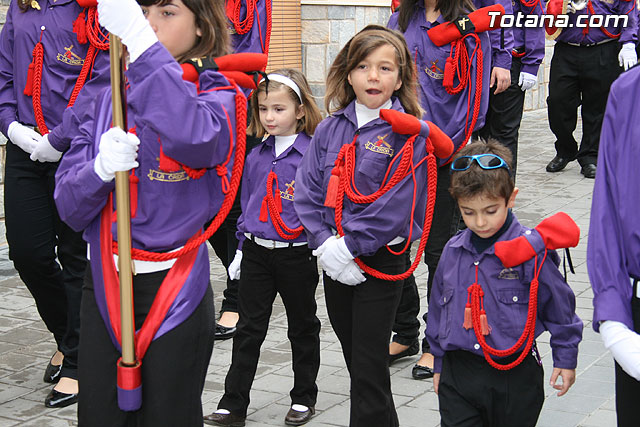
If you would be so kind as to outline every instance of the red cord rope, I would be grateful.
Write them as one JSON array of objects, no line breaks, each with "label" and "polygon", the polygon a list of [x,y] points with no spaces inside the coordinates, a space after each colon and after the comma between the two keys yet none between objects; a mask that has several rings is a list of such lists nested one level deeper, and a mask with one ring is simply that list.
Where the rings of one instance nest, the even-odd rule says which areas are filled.
[{"label": "red cord rope", "polygon": [[276,182],[276,191],[278,191],[277,197],[281,197],[279,191],[277,176],[276,172],[270,171],[266,183],[266,187],[267,191],[266,196],[268,211],[275,229],[280,237],[287,240],[293,240],[300,236],[304,228],[302,225],[294,229],[287,226],[282,219],[277,206],[273,193],[273,183]]}]

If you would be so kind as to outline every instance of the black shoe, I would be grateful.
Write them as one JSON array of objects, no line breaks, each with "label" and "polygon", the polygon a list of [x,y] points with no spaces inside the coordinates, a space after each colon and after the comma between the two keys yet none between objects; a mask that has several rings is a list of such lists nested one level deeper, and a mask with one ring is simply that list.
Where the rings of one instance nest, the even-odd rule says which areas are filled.
[{"label": "black shoe", "polygon": [[314,407],[309,407],[309,409],[303,412],[297,411],[292,408],[291,407],[285,417],[285,425],[298,426],[305,424],[312,418],[315,413]]},{"label": "black shoe", "polygon": [[45,406],[49,408],[60,408],[68,406],[77,402],[78,400],[78,393],[69,394],[60,392],[54,389],[52,389],[47,396],[45,400]]},{"label": "black shoe", "polygon": [[587,164],[581,167],[581,174],[585,176],[585,178],[595,179],[596,175],[596,169],[597,169],[595,164]]},{"label": "black shoe", "polygon": [[214,413],[204,416],[204,423],[211,425],[224,426],[241,427],[245,426],[245,421],[246,417],[238,416],[230,413],[226,414]]},{"label": "black shoe", "polygon": [[419,344],[417,340],[413,342],[407,348],[407,349],[396,354],[390,354],[389,357],[389,365],[393,364],[396,361],[402,358],[414,355],[418,353],[419,349]]},{"label": "black shoe", "polygon": [[568,159],[560,157],[561,156],[556,155],[548,164],[546,167],[546,171],[551,172],[558,172],[564,169],[569,162],[573,160],[572,159]]},{"label": "black shoe", "polygon": [[61,372],[62,368],[62,364],[58,365],[53,365],[50,360],[47,366],[43,377],[43,381],[47,383],[57,383],[60,377]]},{"label": "black shoe", "polygon": [[433,369],[426,366],[422,366],[417,364],[413,366],[412,373],[412,377],[417,380],[419,380],[431,378],[435,375]]},{"label": "black shoe", "polygon": [[228,339],[233,338],[236,333],[237,328],[235,326],[233,327],[226,327],[222,325],[216,323],[215,330],[214,340],[224,340]]}]

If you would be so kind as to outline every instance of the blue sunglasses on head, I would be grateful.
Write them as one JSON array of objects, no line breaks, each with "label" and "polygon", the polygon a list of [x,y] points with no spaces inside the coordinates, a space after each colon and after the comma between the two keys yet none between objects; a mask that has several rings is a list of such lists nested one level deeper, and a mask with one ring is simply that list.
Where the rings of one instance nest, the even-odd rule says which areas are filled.
[{"label": "blue sunglasses on head", "polygon": [[510,174],[510,168],[504,159],[494,154],[478,154],[480,155],[464,156],[459,157],[452,162],[451,167],[451,171],[464,171],[470,168],[474,161],[483,169],[489,170],[501,168],[505,168]]}]

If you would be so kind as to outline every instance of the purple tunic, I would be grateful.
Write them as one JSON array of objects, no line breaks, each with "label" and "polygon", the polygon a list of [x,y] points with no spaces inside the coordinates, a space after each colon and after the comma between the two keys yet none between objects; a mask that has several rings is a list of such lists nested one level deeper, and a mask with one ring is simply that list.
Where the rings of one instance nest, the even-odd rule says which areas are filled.
[{"label": "purple tunic", "polygon": [[[390,124],[378,118],[358,129],[354,100],[345,108],[328,117],[320,123],[296,173],[296,196],[294,207],[307,232],[310,248],[316,248],[332,235],[335,228],[335,210],[324,206],[326,191],[333,166],[342,145],[351,143],[358,134],[356,145],[355,186],[364,195],[371,194],[379,189],[391,160],[404,145],[409,136],[392,133]],[[352,256],[371,255],[398,236],[414,241],[420,238],[424,219],[427,195],[427,161],[416,170],[417,196],[414,218],[411,218],[411,204],[415,184],[410,174],[387,193],[371,204],[355,204],[345,196],[342,224],[345,232],[345,242]],[[414,160],[415,165],[426,156],[425,139],[419,136],[415,141]],[[404,111],[399,101],[393,97],[393,110]],[[410,237],[408,232],[412,220],[413,230]],[[397,161],[390,176],[397,168]]]},{"label": "purple tunic", "polygon": [[[68,103],[77,78],[86,57],[89,43],[80,44],[72,28],[72,24],[82,10],[75,0],[40,1],[41,10],[30,9],[24,13],[20,11],[16,1],[11,2],[4,27],[0,36],[0,130],[6,135],[9,124],[14,121],[29,125],[36,125],[33,110],[32,97],[23,94],[27,78],[27,69],[32,60],[32,51],[41,36],[44,49],[41,104],[46,124],[52,131],[49,141],[58,151],[65,151],[70,141],[64,137],[68,131],[56,128],[63,120],[63,114]],[[98,91],[109,85],[109,59],[108,52],[99,50],[95,59],[93,70],[81,93],[91,91],[89,98],[95,97]],[[81,111],[87,108],[87,104],[80,102],[75,104],[77,110]]]},{"label": "purple tunic", "polygon": [[[450,95],[443,86],[443,82],[445,63],[451,52],[451,44],[440,47],[435,46],[427,35],[427,30],[446,21],[440,15],[435,23],[427,22],[423,4],[419,3],[415,15],[410,21],[404,34],[410,51],[414,54],[418,75],[421,105],[425,111],[424,120],[428,120],[436,124],[448,136],[452,139],[454,146],[454,153],[465,141],[465,127],[468,111],[469,94],[472,93],[472,103],[475,96],[476,85],[475,85],[477,69],[475,55],[471,61],[471,70],[468,85],[458,94]],[[477,34],[481,41],[483,57],[482,80],[483,85],[478,118],[473,130],[478,130],[484,126],[489,99],[489,87],[491,67],[490,55],[491,51],[488,32]],[[387,25],[390,29],[398,29],[398,13],[393,13]],[[467,37],[466,44],[470,59],[475,48],[475,41]],[[444,164],[449,159],[439,159],[440,165]],[[469,114],[469,126],[471,122],[471,114]],[[454,79],[454,84],[458,84],[458,80]]]},{"label": "purple tunic", "polygon": [[[267,222],[261,222],[259,218],[263,199],[266,194],[266,187],[267,177],[271,171],[276,172],[278,179],[278,188],[276,189],[274,180],[274,194],[280,193],[282,206],[281,218],[289,228],[298,228],[301,224],[294,208],[294,190],[296,171],[304,154],[309,146],[311,138],[304,133],[300,133],[293,144],[277,157],[275,155],[275,139],[272,135],[250,152],[245,162],[242,182],[241,203],[242,213],[238,219],[237,226],[237,237],[240,243],[240,250],[246,232],[260,238],[278,241],[285,241],[276,231],[269,214]],[[306,236],[303,232],[298,238],[286,241],[290,242],[306,242]]]},{"label": "purple tunic", "polygon": [[[514,47],[514,27],[505,27],[488,32],[491,44],[492,60],[491,67],[498,67],[510,70],[512,57],[511,53]],[[504,8],[506,16],[514,13],[514,8],[511,0],[473,0],[474,4],[478,9],[496,4],[501,4]]]},{"label": "purple tunic", "polygon": [[[608,26],[602,27],[613,35],[620,34],[620,38],[616,39],[621,43],[632,42],[637,42],[638,12],[635,1],[613,0],[610,3],[598,0],[589,2],[593,5],[595,14],[610,15],[628,15],[628,21],[626,26],[622,28],[621,19],[618,26],[614,26],[616,20],[611,20]],[[564,28],[556,40],[561,42],[583,44],[590,44],[599,42],[610,39],[599,27],[589,28],[587,33],[584,34],[585,28],[576,27],[576,21],[580,15],[591,15],[586,7],[574,13],[568,14],[568,27]],[[584,23],[588,22],[588,18],[582,18]]]},{"label": "purple tunic", "polygon": [[[526,72],[533,75],[537,75],[539,67],[545,55],[545,30],[542,26],[528,27],[524,26],[520,27],[513,27],[514,43],[514,49],[520,48],[524,47],[525,53],[521,58],[522,67],[520,72]],[[541,0],[533,7],[526,6],[521,2],[524,0],[514,0],[513,5],[514,14],[522,13],[524,15],[534,15],[541,16],[544,12]]]},{"label": "purple tunic", "polygon": [[[426,335],[435,359],[434,370],[441,373],[443,355],[448,351],[463,350],[482,356],[482,349],[478,343],[473,329],[466,330],[463,326],[464,312],[468,294],[467,289],[475,280],[475,261],[479,262],[478,269],[478,281],[484,292],[484,304],[491,333],[485,337],[488,345],[498,349],[507,349],[514,345],[522,333],[526,322],[529,299],[530,283],[533,276],[534,259],[511,269],[506,269],[494,252],[494,245],[478,255],[471,241],[472,232],[466,229],[449,240],[442,253],[433,284],[429,307]],[[574,369],[577,363],[578,345],[581,340],[583,324],[575,313],[575,296],[557,268],[558,255],[550,250],[539,277],[537,320],[535,330],[536,337],[547,329],[551,334],[551,345],[554,368]],[[520,224],[514,216],[512,224],[498,240],[510,240],[525,234],[528,229]],[[538,266],[542,259],[539,255]]]},{"label": "purple tunic", "polygon": [[593,194],[587,252],[587,265],[594,296],[594,310],[593,327],[598,332],[600,322],[607,320],[622,322],[633,330],[631,308],[632,288],[629,276],[640,278],[640,222],[637,214],[640,203],[640,194],[638,161],[640,157],[640,129],[637,125],[640,108],[640,67],[634,67],[620,76],[612,85],[603,121],[598,158],[598,167]]},{"label": "purple tunic", "polygon": [[[267,4],[267,0],[256,0],[256,5],[254,10],[253,21],[251,29],[244,34],[237,33],[233,23],[229,21],[229,29],[231,36],[234,53],[243,53],[248,52],[265,53],[268,51],[267,38],[267,29],[268,25],[267,16],[267,6],[271,6],[271,1]],[[242,0],[239,17],[241,22],[247,18],[247,0]]]}]

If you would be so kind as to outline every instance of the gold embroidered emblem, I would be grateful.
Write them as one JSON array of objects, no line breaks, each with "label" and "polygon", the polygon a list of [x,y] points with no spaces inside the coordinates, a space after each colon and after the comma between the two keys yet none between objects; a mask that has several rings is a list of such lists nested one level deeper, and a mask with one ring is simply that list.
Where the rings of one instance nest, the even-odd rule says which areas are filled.
[{"label": "gold embroidered emblem", "polygon": [[466,17],[462,17],[459,21],[458,19],[458,24],[462,29],[466,31],[466,24],[469,20],[469,18],[465,16]]},{"label": "gold embroidered emblem", "polygon": [[439,67],[437,65],[439,61],[440,60],[434,60],[436,61],[431,61],[431,65],[424,70],[426,74],[435,79],[439,79],[440,80],[444,78],[443,70]]},{"label": "gold embroidered emblem", "polygon": [[31,8],[38,10],[41,10],[41,8],[37,0],[32,0],[30,4]]},{"label": "gold embroidered emblem", "polygon": [[164,172],[156,170],[150,169],[147,175],[150,181],[156,180],[163,182],[178,182],[183,181],[191,179],[184,170],[177,172]]},{"label": "gold embroidered emblem", "polygon": [[286,190],[280,190],[280,193],[281,199],[285,199],[293,202],[294,200],[294,186],[295,180],[292,180],[291,183],[285,183],[286,187],[287,187]]},{"label": "gold embroidered emblem", "polygon": [[73,45],[68,46],[70,47],[64,47],[66,53],[57,53],[57,60],[72,66],[83,66],[85,60],[79,56],[72,51]]},{"label": "gold embroidered emblem", "polygon": [[392,157],[394,153],[394,149],[384,140],[389,135],[385,133],[385,135],[377,137],[377,142],[373,143],[369,140],[365,145],[365,149],[378,153],[388,155],[386,156]]}]

